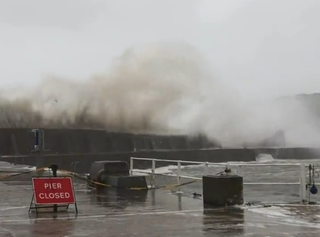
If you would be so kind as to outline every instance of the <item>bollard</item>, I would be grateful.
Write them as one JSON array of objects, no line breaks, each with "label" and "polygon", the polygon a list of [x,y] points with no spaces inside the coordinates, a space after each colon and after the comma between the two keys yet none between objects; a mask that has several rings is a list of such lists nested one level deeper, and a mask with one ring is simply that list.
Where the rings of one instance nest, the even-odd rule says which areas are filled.
[{"label": "bollard", "polygon": [[203,177],[203,205],[208,206],[220,207],[224,206],[243,205],[243,177],[236,175],[208,175]]},{"label": "bollard", "polygon": [[[53,177],[57,177],[57,175],[58,165],[54,164],[53,164],[49,167],[52,171]],[[55,209],[52,211],[57,212],[58,211],[58,207],[57,204],[54,204],[53,208]]]}]

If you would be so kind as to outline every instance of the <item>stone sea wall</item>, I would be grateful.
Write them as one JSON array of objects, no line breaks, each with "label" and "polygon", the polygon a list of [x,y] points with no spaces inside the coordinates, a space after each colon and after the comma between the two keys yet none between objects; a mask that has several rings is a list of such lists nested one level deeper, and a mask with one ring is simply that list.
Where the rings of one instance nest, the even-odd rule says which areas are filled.
[{"label": "stone sea wall", "polygon": [[[62,169],[70,170],[76,166],[77,172],[88,172],[92,162],[100,160],[120,160],[129,162],[130,157],[139,157],[163,159],[196,161],[207,162],[248,161],[255,161],[257,155],[264,153],[272,155],[275,159],[314,159],[320,157],[320,149],[316,148],[272,148],[268,147],[248,148],[221,148],[219,143],[209,140],[203,136],[190,137],[182,136],[167,136],[124,134],[107,132],[102,130],[68,129],[45,129],[45,150],[42,154],[32,151],[35,143],[35,139],[34,135],[30,129],[16,128],[18,129],[9,128],[7,129],[0,129],[0,160],[18,164],[33,165],[39,167],[48,166],[55,163]],[[150,168],[152,162],[148,161],[135,162],[135,168]],[[157,163],[162,166],[171,164],[170,163]]]}]

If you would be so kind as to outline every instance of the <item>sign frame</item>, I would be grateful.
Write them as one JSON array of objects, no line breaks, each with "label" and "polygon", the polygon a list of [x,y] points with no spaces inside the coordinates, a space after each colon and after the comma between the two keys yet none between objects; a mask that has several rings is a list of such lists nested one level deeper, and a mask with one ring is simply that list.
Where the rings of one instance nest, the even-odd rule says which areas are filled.
[{"label": "sign frame", "polygon": [[[29,212],[34,209],[36,210],[36,213],[38,213],[38,209],[47,208],[54,208],[54,206],[61,207],[66,207],[66,209],[68,209],[70,204],[74,204],[75,206],[75,210],[77,215],[78,213],[77,202],[73,184],[72,177],[68,176],[60,176],[56,177],[52,176],[35,176],[37,177],[32,177],[32,187],[33,193],[29,209]],[[36,202],[35,193],[35,189],[33,180],[35,179],[69,179],[70,181],[73,198],[74,203],[59,203],[61,204],[53,203],[44,203],[46,204]]]}]

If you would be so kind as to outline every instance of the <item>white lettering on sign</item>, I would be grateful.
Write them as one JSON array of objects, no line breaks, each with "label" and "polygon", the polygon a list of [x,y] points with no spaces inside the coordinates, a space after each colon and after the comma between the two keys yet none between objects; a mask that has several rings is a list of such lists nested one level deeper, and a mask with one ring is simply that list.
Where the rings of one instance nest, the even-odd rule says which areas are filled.
[{"label": "white lettering on sign", "polygon": [[57,177],[52,177],[48,178],[33,178],[33,185],[34,191],[35,203],[40,205],[45,204],[64,204],[69,203],[67,204],[75,203],[75,199],[74,194],[72,180],[70,177],[65,177],[61,178]]},{"label": "white lettering on sign", "polygon": [[65,193],[61,192],[62,193],[40,193],[39,196],[40,199],[61,199],[68,198],[70,197],[70,193],[66,192]]},{"label": "white lettering on sign", "polygon": [[45,189],[62,189],[61,183],[45,183],[44,185]]}]

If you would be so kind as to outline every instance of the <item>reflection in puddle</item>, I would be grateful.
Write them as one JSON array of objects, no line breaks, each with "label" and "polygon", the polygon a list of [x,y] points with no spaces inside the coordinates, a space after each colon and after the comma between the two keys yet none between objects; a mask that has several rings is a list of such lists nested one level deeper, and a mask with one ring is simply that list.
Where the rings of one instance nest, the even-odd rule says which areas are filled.
[{"label": "reflection in puddle", "polygon": [[103,188],[105,189],[101,189],[93,191],[90,197],[90,202],[93,204],[97,204],[101,205],[105,207],[110,207],[123,210],[132,205],[137,204],[141,205],[141,204],[146,202],[148,194],[148,190],[124,190],[112,188]]},{"label": "reflection in puddle", "polygon": [[237,208],[218,208],[216,209],[204,209],[203,222],[203,231],[207,233],[222,234],[225,236],[231,235],[234,236],[242,235],[244,232],[243,228],[244,220],[244,210]]}]

